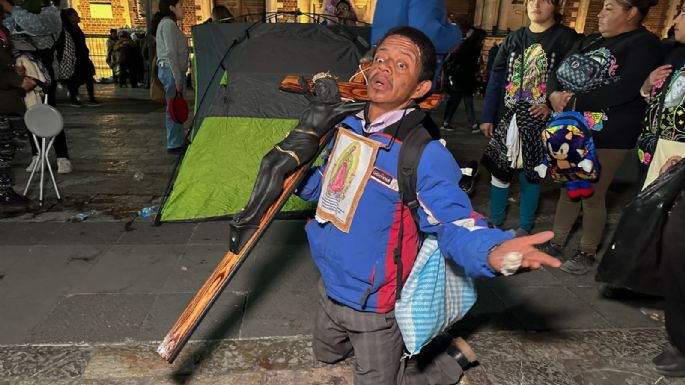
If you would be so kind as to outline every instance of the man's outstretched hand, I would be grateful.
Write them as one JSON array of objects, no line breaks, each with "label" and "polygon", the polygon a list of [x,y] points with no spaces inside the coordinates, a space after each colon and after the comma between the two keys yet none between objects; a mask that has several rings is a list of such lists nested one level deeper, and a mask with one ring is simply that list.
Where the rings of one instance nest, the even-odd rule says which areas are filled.
[{"label": "man's outstretched hand", "polygon": [[523,257],[520,268],[525,269],[538,269],[544,266],[548,266],[557,268],[562,264],[559,260],[535,248],[535,246],[546,242],[553,238],[554,233],[550,231],[545,231],[528,236],[518,237],[504,242],[491,251],[488,257],[488,262],[491,268],[497,272],[501,272],[504,258],[508,253],[515,252],[521,253]]}]

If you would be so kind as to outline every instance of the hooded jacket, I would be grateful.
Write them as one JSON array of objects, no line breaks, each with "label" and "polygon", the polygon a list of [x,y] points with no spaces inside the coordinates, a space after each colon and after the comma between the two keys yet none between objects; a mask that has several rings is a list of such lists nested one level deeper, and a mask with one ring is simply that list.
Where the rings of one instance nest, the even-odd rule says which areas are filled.
[{"label": "hooded jacket", "polygon": [[[406,281],[419,249],[420,237],[409,209],[402,205],[397,186],[397,163],[402,142],[383,131],[364,135],[364,114],[346,118],[339,127],[379,142],[382,146],[378,151],[371,175],[362,193],[348,232],[341,231],[330,222],[322,223],[312,220],[306,226],[312,257],[319,270],[329,297],[356,310],[383,313],[394,310],[397,269],[392,254],[397,244],[400,222],[403,222],[402,253],[403,268],[402,283]],[[460,169],[450,152],[438,141],[431,141],[425,148],[420,158],[417,173],[416,189],[419,202],[420,231],[437,235],[442,254],[464,267],[468,276],[495,276],[487,262],[487,256],[493,247],[514,236],[510,233],[486,227],[486,223],[472,208],[468,197],[459,187]],[[301,198],[311,201],[317,201],[322,191],[322,181],[327,163],[313,170],[296,191]]]}]

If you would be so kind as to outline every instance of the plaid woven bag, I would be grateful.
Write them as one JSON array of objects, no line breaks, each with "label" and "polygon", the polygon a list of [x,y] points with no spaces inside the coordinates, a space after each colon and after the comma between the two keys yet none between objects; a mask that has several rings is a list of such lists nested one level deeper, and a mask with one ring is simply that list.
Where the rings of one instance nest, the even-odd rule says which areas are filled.
[{"label": "plaid woven bag", "polygon": [[403,287],[401,299],[397,300],[395,306],[395,317],[410,357],[419,353],[421,349],[439,334],[445,330],[453,323],[464,317],[476,301],[476,292],[473,280],[467,276],[462,268],[448,260],[441,254],[436,236],[430,235],[425,239],[409,276]]}]

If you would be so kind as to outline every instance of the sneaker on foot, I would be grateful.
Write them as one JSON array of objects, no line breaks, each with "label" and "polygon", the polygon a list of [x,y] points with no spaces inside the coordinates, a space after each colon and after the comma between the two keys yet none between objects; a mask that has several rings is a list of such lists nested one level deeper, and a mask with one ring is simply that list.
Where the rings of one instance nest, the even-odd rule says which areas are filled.
[{"label": "sneaker on foot", "polygon": [[101,105],[102,104],[94,100],[92,100],[90,101],[84,102],[83,105],[85,105],[87,107],[100,107]]},{"label": "sneaker on foot", "polygon": [[481,133],[480,127],[479,124],[476,123],[471,126],[471,133],[473,134],[477,134]]},{"label": "sneaker on foot", "polygon": [[72,166],[70,160],[67,158],[57,158],[57,165],[58,167],[57,172],[60,174],[64,174],[71,173],[72,171]]},{"label": "sneaker on foot", "polygon": [[551,256],[562,260],[566,259],[563,247],[551,241],[548,241],[538,247],[539,250]]},{"label": "sneaker on foot", "polygon": [[515,237],[519,237],[526,236],[530,235],[530,231],[520,228],[515,228],[517,229],[513,229],[507,230],[511,233],[514,234]]},{"label": "sneaker on foot", "polygon": [[32,156],[32,159],[30,163],[25,170],[26,172],[30,172],[33,171],[34,167],[38,164],[39,158],[37,155],[33,155],[35,156]]},{"label": "sneaker on foot", "polygon": [[77,100],[75,101],[71,101],[70,106],[77,108],[82,108],[84,105],[80,102]]},{"label": "sneaker on foot", "polygon": [[478,162],[474,160],[468,162],[464,168],[461,168],[462,176],[459,182],[460,188],[469,195],[473,191],[475,179],[478,173]]},{"label": "sneaker on foot", "polygon": [[560,268],[561,270],[570,274],[579,275],[584,275],[588,273],[594,266],[596,261],[595,255],[591,254],[578,250],[571,258],[563,263]]},{"label": "sneaker on foot", "polygon": [[454,131],[455,129],[455,127],[450,123],[445,122],[441,127],[442,130],[450,131]]}]

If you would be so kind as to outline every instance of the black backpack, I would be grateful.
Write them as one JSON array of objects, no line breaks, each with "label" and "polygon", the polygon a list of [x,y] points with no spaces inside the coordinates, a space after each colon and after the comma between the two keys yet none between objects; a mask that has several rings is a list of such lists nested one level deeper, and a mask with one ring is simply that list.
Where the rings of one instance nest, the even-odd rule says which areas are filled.
[{"label": "black backpack", "polygon": [[[432,123],[431,118],[424,112],[420,110],[414,110],[398,122],[386,128],[384,132],[403,142],[398,158],[398,170],[397,175],[400,198],[402,202],[402,215],[405,207],[409,209],[418,230],[419,222],[418,209],[419,205],[416,188],[417,176],[417,170],[420,158],[427,144],[436,138],[424,127]],[[397,267],[396,300],[401,298],[403,267],[401,258],[403,231],[403,221],[400,220],[397,245],[393,253],[393,260]]]}]

